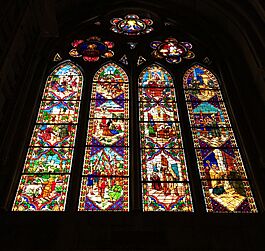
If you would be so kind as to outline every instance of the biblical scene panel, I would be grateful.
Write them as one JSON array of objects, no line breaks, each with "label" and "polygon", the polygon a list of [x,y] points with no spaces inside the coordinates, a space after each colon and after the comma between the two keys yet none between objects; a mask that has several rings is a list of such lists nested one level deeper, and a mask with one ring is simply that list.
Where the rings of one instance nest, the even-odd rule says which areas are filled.
[{"label": "biblical scene panel", "polygon": [[163,149],[159,148],[157,149],[143,149],[141,153],[142,163],[143,161],[142,168],[142,180],[147,181],[152,181],[158,183],[162,182],[183,181],[188,179],[187,174],[186,166],[183,149]]},{"label": "biblical scene panel", "polygon": [[139,101],[147,102],[164,103],[173,102],[175,101],[174,96],[175,98],[175,91],[173,88],[161,87],[156,87],[152,88],[139,88]]},{"label": "biblical scene panel", "polygon": [[128,178],[116,177],[103,177],[91,175],[82,178],[82,183],[80,195],[79,207],[79,211],[129,211],[128,198],[128,194],[129,190],[128,185]]},{"label": "biblical scene panel", "polygon": [[154,182],[150,183],[143,183],[143,211],[157,211],[188,212],[192,212],[193,210],[189,184],[187,183],[169,183]]},{"label": "biblical scene panel", "polygon": [[89,125],[87,143],[88,146],[124,146],[128,145],[128,120],[120,119],[103,118],[101,119],[90,119],[89,121]]},{"label": "biblical scene panel", "polygon": [[128,83],[114,81],[112,82],[97,82],[93,83],[93,85],[91,99],[104,100],[102,101],[111,99],[114,100],[122,100],[127,99],[129,98],[128,93]]},{"label": "biblical scene panel", "polygon": [[187,104],[191,126],[214,126],[214,125],[231,127],[229,119],[226,110],[225,106],[223,102],[215,102],[211,103],[207,102],[187,102]]},{"label": "biblical scene panel", "polygon": [[89,174],[97,176],[128,176],[128,159],[129,161],[128,152],[128,147],[102,147],[95,146],[91,147],[86,147],[85,160],[83,172],[84,176]]},{"label": "biblical scene panel", "polygon": [[80,102],[78,101],[62,101],[64,100],[58,101],[53,100],[49,101],[42,101],[37,120],[37,123],[77,123],[78,121],[78,114]]},{"label": "biblical scene panel", "polygon": [[218,147],[223,148],[233,148],[237,147],[232,128],[220,127],[219,128],[217,124],[215,127],[208,127],[192,128],[192,133],[195,147],[204,148]]},{"label": "biblical scene panel", "polygon": [[36,125],[34,129],[33,135],[31,141],[30,146],[52,147],[64,147],[73,146],[74,142],[76,129],[76,125],[72,125],[70,124],[66,125],[58,124],[51,125],[47,124],[44,124],[40,125]]},{"label": "biblical scene panel", "polygon": [[189,69],[186,73],[184,77],[184,82],[183,87],[186,89],[217,89],[219,88],[219,84],[215,76],[208,70],[198,65],[195,65]]},{"label": "biblical scene panel", "polygon": [[221,93],[219,89],[185,89],[185,96],[187,101],[207,102],[212,103],[217,102],[221,102],[223,99]]},{"label": "biblical scene panel", "polygon": [[140,102],[139,104],[139,108],[141,112],[140,121],[165,121],[163,122],[170,121],[178,121],[178,114],[176,104],[175,102],[166,102],[168,103],[160,102],[155,102],[151,101],[149,102]]},{"label": "biblical scene panel", "polygon": [[157,65],[152,65],[148,67],[140,74],[139,81],[139,87],[174,87],[172,78],[171,76],[164,68]]},{"label": "biblical scene panel", "polygon": [[150,121],[148,122],[140,123],[141,143],[141,147],[144,148],[181,148],[182,146],[182,142],[180,130],[179,123],[171,122],[173,121],[163,122]]},{"label": "biblical scene panel", "polygon": [[50,148],[34,147],[30,147],[28,151],[26,161],[24,167],[24,173],[68,173],[70,172],[73,153],[73,149],[71,148]]},{"label": "biblical scene panel", "polygon": [[90,118],[98,118],[102,119],[107,118],[115,120],[116,119],[128,119],[129,114],[128,105],[128,101],[122,100],[91,100],[90,109]]},{"label": "biblical scene panel", "polygon": [[[93,79],[94,82],[128,82],[128,77],[124,70],[120,67],[114,63],[109,63],[100,68],[100,69],[95,75]],[[95,83],[94,84],[95,86]]]},{"label": "biblical scene panel", "polygon": [[15,201],[13,206],[12,211],[64,211],[67,191],[68,189],[69,175],[61,175],[39,174],[30,175],[22,175],[19,185]]},{"label": "biblical scene panel", "polygon": [[[45,86],[45,88],[43,96],[43,100],[80,100],[81,96],[82,89],[83,77],[80,71],[81,70],[76,71],[73,64],[69,63],[65,64],[63,64],[63,68],[57,72],[56,71],[56,70],[49,76]],[[67,75],[63,74],[64,70],[69,73]]]},{"label": "biblical scene panel", "polygon": [[201,177],[203,179],[246,179],[245,169],[244,169],[240,154],[238,149],[224,148],[215,148],[217,149],[209,148],[205,148],[201,149],[196,149],[196,153]]},{"label": "biblical scene panel", "polygon": [[230,212],[239,213],[257,213],[257,209],[254,200],[249,183],[248,181],[238,180],[224,180],[203,180],[202,183],[204,193],[207,212],[224,213]]}]

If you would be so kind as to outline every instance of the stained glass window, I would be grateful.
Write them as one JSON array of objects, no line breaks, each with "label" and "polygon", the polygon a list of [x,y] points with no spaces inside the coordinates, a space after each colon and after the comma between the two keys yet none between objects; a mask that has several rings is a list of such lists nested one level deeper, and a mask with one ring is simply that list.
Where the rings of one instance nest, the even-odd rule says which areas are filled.
[{"label": "stained glass window", "polygon": [[82,57],[84,61],[93,62],[94,62],[98,61],[100,57],[103,58],[110,58],[114,56],[114,52],[111,50],[114,46],[114,43],[110,41],[102,41],[101,37],[93,36],[85,40],[74,40],[71,44],[74,48],[70,50],[69,55],[73,57]]},{"label": "stained glass window", "polygon": [[184,74],[184,88],[189,117],[200,175],[206,206],[207,212],[221,212],[250,213],[257,212],[257,210],[242,160],[240,153],[223,99],[217,78],[208,70],[199,65],[194,65]]},{"label": "stained glass window", "polygon": [[83,80],[82,72],[72,62],[65,62],[57,67],[49,76],[47,80],[33,133],[31,139],[18,189],[12,210],[15,211],[64,211],[68,186],[71,170],[73,152],[80,102]]},{"label": "stained glass window", "polygon": [[189,182],[185,160],[185,156],[182,141],[174,84],[171,75],[163,68],[155,64],[148,67],[140,74],[139,81],[139,103],[141,150],[141,167],[142,179],[143,211],[193,211]]},{"label": "stained glass window", "polygon": [[141,19],[137,15],[133,14],[128,14],[130,15],[126,15],[124,19],[120,18],[114,18],[109,22],[113,25],[111,28],[112,31],[116,33],[121,33],[127,35],[137,35],[150,33],[153,29],[151,26],[154,22],[150,19],[145,18]]},{"label": "stained glass window", "polygon": [[108,63],[100,68],[96,73],[93,80],[88,127],[85,156],[79,206],[79,211],[129,211],[129,206],[128,192],[129,174],[129,133],[128,129],[129,125],[129,87],[128,76],[122,68],[113,63]]},{"label": "stained glass window", "polygon": [[192,44],[188,42],[178,42],[177,39],[173,38],[168,38],[163,41],[152,41],[150,45],[154,50],[152,53],[153,57],[158,59],[162,59],[164,58],[168,63],[172,63],[176,64],[180,63],[183,59],[192,59],[196,56],[195,55],[191,50],[192,48]]}]

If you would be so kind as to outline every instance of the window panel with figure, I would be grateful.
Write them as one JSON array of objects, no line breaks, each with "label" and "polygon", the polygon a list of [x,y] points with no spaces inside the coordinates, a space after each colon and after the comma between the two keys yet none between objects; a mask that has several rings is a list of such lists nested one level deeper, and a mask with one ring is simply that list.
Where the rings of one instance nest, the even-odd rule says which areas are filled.
[{"label": "window panel with figure", "polygon": [[194,65],[185,73],[183,85],[186,98],[192,133],[202,185],[207,212],[216,212],[255,213],[257,210],[240,153],[223,99],[217,78],[208,70],[199,65]]},{"label": "window panel with figure", "polygon": [[107,63],[100,68],[96,73],[93,79],[93,83],[91,97],[87,136],[83,173],[79,204],[79,211],[129,211],[129,196],[128,192],[129,174],[129,102],[129,86],[128,77],[125,71],[119,66],[113,63]]},{"label": "window panel with figure", "polygon": [[68,190],[68,184],[71,173],[76,131],[78,121],[80,102],[82,90],[83,76],[79,68],[70,61],[66,61],[56,67],[53,72],[49,75],[46,81],[42,99],[26,157],[18,189],[12,210],[15,211],[64,211],[66,204],[66,198]]},{"label": "window panel with figure", "polygon": [[143,211],[193,211],[186,164],[179,121],[178,116],[177,103],[172,77],[163,67],[153,64],[141,72],[138,82],[139,90],[139,120],[141,144],[141,162],[143,201]]}]

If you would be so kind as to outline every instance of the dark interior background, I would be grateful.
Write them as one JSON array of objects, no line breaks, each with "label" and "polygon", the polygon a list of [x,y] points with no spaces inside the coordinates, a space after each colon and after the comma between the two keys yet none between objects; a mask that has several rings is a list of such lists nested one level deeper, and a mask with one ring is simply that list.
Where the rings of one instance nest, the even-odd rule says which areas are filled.
[{"label": "dark interior background", "polygon": [[[265,186],[264,112],[265,108],[265,2],[261,0],[200,0],[127,1],[119,0],[106,1],[100,0],[20,0],[1,1],[0,16],[0,170],[0,222],[1,250],[206,250],[265,250],[264,238],[265,230],[264,218]],[[101,213],[77,212],[74,205],[69,204],[67,212],[54,213],[42,212],[10,212],[27,145],[31,134],[46,77],[52,67],[56,65],[52,60],[57,51],[65,60],[73,38],[93,35],[87,28],[99,20],[102,28],[99,33],[115,37],[108,29],[103,29],[111,17],[122,17],[129,13],[142,14],[157,21],[156,30],[152,36],[160,39],[169,34],[192,41],[196,46],[196,61],[208,66],[221,78],[230,113],[242,151],[245,162],[250,166],[248,171],[257,203],[259,213],[254,215],[230,214],[207,214],[199,207],[193,214],[179,213],[142,213],[136,205],[129,213]],[[144,53],[144,43],[148,44],[151,37],[139,37],[137,53]],[[122,46],[113,59],[117,60],[123,55]],[[180,75],[187,69],[188,65],[184,63],[179,69]],[[123,37],[116,35],[115,39],[122,44],[126,44]],[[204,62],[205,57],[209,58],[211,63]],[[175,67],[167,65],[172,72]],[[101,62],[91,67],[98,68]],[[133,61],[137,56],[130,55]]]}]

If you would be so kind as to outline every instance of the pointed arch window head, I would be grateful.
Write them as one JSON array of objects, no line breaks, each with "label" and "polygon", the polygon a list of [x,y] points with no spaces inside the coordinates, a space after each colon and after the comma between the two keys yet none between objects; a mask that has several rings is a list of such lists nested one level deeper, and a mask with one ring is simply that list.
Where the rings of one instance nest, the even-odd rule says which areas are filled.
[{"label": "pointed arch window head", "polygon": [[154,64],[148,67],[140,74],[139,81],[139,102],[141,150],[141,165],[143,198],[143,207],[144,211],[193,211],[189,182],[186,165],[178,114],[177,103],[172,77],[164,68]]},{"label": "pointed arch window head", "polygon": [[129,87],[128,76],[122,68],[113,63],[108,63],[100,68],[96,73],[93,80],[88,127],[85,156],[79,206],[79,211],[129,211],[129,206],[128,184],[129,182],[129,125]]},{"label": "pointed arch window head", "polygon": [[240,153],[223,99],[217,78],[207,69],[199,65],[193,65],[185,74],[183,83],[193,139],[199,170],[207,212],[216,212],[255,213],[257,210]]},{"label": "pointed arch window head", "polygon": [[48,77],[45,86],[43,95],[36,122],[29,146],[20,182],[12,210],[15,211],[64,211],[68,186],[71,170],[76,130],[78,119],[83,80],[83,75],[77,66],[70,62],[66,62],[59,65]]}]

